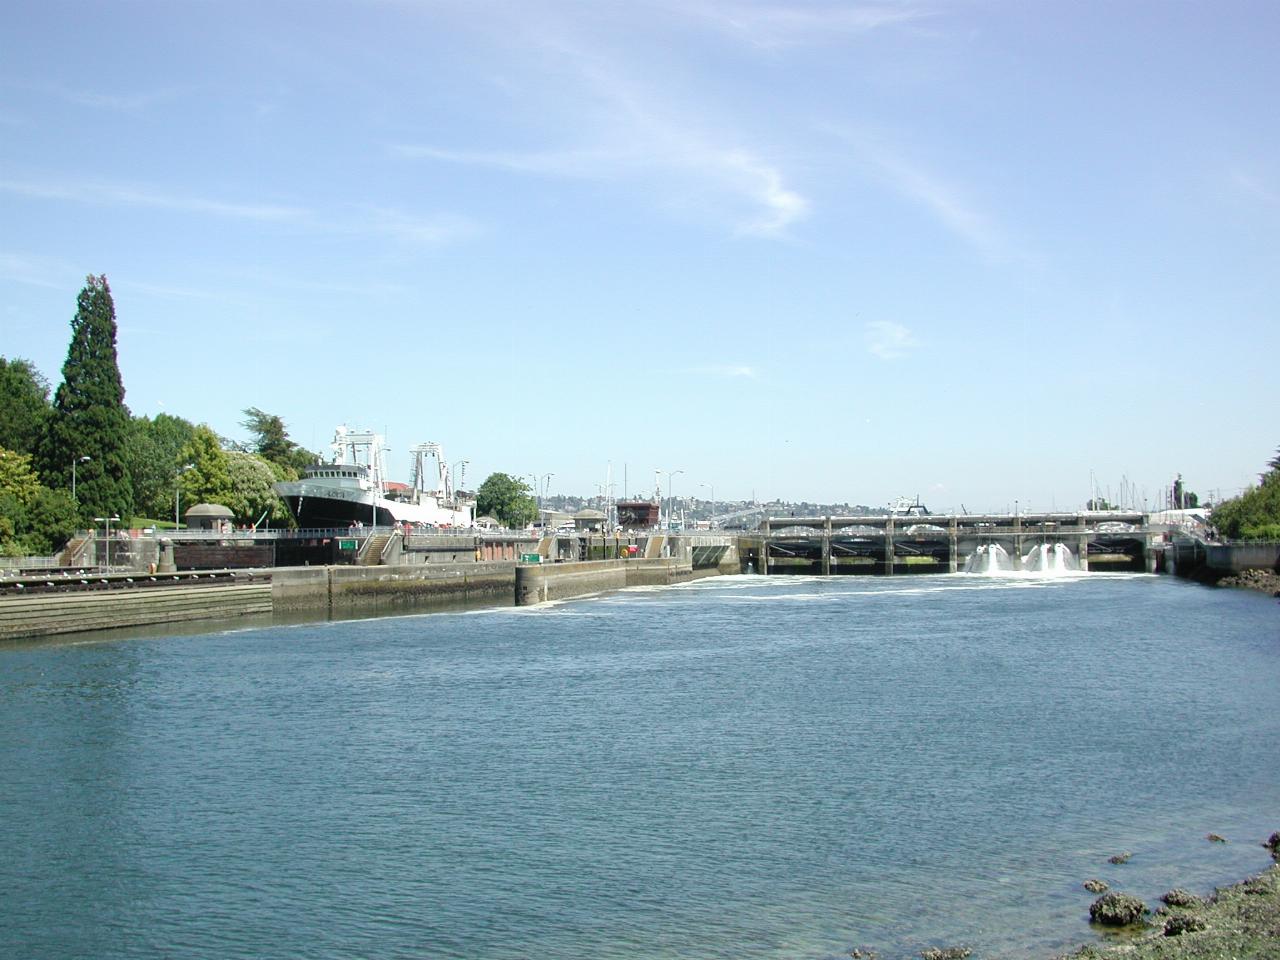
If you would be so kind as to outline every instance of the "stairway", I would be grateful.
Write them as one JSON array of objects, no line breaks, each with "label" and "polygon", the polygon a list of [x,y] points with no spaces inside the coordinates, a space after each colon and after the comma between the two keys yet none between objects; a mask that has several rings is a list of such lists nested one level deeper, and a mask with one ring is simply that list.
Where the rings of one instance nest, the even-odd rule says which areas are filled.
[{"label": "stairway", "polygon": [[371,535],[366,541],[358,554],[358,565],[365,566],[375,566],[381,564],[383,552],[392,535],[391,533]]},{"label": "stairway", "polygon": [[87,566],[86,557],[87,548],[93,541],[92,534],[77,535],[71,538],[63,550],[59,559],[59,564],[64,567],[76,567]]}]

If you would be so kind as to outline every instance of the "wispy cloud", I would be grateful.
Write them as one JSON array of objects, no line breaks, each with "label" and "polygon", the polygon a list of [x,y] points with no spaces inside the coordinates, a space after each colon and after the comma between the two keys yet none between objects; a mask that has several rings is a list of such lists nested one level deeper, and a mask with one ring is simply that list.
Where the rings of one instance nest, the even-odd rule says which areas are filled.
[{"label": "wispy cloud", "polygon": [[900,359],[919,345],[913,333],[906,327],[892,321],[872,321],[864,325],[864,334],[868,351],[882,360]]},{"label": "wispy cloud", "polygon": [[99,205],[145,207],[260,221],[285,221],[302,219],[309,213],[301,208],[275,204],[247,203],[170,193],[147,186],[94,181],[0,178],[0,191],[30,198],[60,200]]},{"label": "wispy cloud", "polygon": [[907,3],[854,4],[846,3],[812,4],[752,4],[737,2],[684,0],[670,9],[697,18],[716,29],[756,47],[768,49],[830,42],[931,16],[930,12]]},{"label": "wispy cloud", "polygon": [[771,150],[744,128],[739,117],[729,116],[699,95],[695,70],[685,70],[679,83],[634,58],[635,45],[619,42],[628,31],[608,13],[600,14],[594,35],[583,24],[557,19],[552,9],[543,4],[528,12],[502,9],[523,21],[519,33],[528,45],[513,55],[525,58],[510,68],[525,79],[518,101],[547,146],[521,150],[437,143],[401,143],[390,148],[402,157],[497,168],[518,174],[643,184],[665,208],[728,221],[734,233],[777,238],[808,213],[809,203],[783,168],[784,151]]},{"label": "wispy cloud", "polygon": [[480,225],[472,219],[453,214],[413,215],[397,209],[366,205],[325,212],[297,205],[232,201],[172,193],[147,185],[74,180],[0,178],[0,191],[27,198],[109,206],[148,208],[220,218],[303,226],[315,232],[386,237],[417,246],[436,247],[474,237],[482,232]]},{"label": "wispy cloud", "polygon": [[758,375],[757,369],[751,365],[729,363],[731,364],[712,364],[700,365],[688,368],[687,372],[694,375],[722,378],[738,378],[755,379]]},{"label": "wispy cloud", "polygon": [[22,89],[57,98],[67,102],[96,109],[130,113],[137,112],[159,103],[170,102],[182,96],[184,92],[181,88],[173,87],[155,90],[127,92],[111,91],[101,89],[89,90],[66,87],[59,84],[30,81],[11,81],[4,85],[14,88]]},{"label": "wispy cloud", "polygon": [[1280,194],[1274,187],[1255,175],[1239,168],[1232,168],[1228,175],[1229,181],[1237,190],[1255,200],[1261,200],[1272,206],[1280,206]]},{"label": "wispy cloud", "polygon": [[172,101],[180,95],[176,90],[124,94],[95,91],[61,91],[61,95],[72,102],[91,107],[123,112],[136,112],[158,103]]},{"label": "wispy cloud", "polygon": [[401,211],[387,208],[370,208],[367,216],[360,218],[351,225],[356,232],[376,233],[418,246],[436,247],[472,238],[483,232],[480,225],[470,218],[451,214],[440,214],[426,217],[412,216]]},{"label": "wispy cloud", "polygon": [[45,288],[60,289],[67,285],[68,279],[76,276],[75,270],[65,263],[50,258],[10,252],[0,251],[0,277],[7,281]]},{"label": "wispy cloud", "polygon": [[827,129],[855,151],[855,158],[861,161],[872,177],[905,199],[924,209],[944,228],[986,257],[995,260],[1009,259],[1015,255],[1015,248],[1002,227],[973,200],[968,191],[922,164],[909,158],[880,138],[851,132],[845,129],[828,127]]},{"label": "wispy cloud", "polygon": [[401,156],[496,168],[522,174],[610,181],[651,178],[660,170],[670,177],[698,180],[745,201],[751,209],[734,216],[735,233],[775,238],[784,234],[788,227],[805,216],[810,208],[806,198],[785,184],[781,170],[752,153],[736,149],[719,150],[710,146],[691,142],[675,145],[669,139],[665,147],[651,142],[646,150],[593,148],[539,152],[450,150],[426,145],[397,145],[392,149]]}]

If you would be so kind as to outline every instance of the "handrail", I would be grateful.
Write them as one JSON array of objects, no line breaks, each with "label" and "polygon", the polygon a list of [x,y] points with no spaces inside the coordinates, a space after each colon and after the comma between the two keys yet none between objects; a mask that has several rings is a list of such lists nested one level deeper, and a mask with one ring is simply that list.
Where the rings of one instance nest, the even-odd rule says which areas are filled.
[{"label": "handrail", "polygon": [[379,559],[380,563],[384,565],[388,563],[388,555],[394,552],[393,548],[402,548],[403,544],[403,532],[397,529],[393,531],[384,544]]}]

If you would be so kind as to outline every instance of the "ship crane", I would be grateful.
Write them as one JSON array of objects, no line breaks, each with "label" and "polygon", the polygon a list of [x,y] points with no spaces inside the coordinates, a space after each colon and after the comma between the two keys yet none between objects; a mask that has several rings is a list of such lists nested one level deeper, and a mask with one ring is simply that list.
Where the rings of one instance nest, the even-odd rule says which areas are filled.
[{"label": "ship crane", "polygon": [[[439,443],[430,442],[413,445],[408,449],[413,458],[413,487],[416,495],[425,494],[450,502],[454,497],[448,466]],[[433,470],[428,464],[428,460],[434,461],[434,478],[430,487],[426,485]]]}]

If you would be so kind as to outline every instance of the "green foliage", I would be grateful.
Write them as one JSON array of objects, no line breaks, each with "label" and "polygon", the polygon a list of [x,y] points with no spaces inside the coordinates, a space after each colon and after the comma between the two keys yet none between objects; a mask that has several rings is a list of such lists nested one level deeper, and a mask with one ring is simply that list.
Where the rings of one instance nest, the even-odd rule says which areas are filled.
[{"label": "green foliage", "polygon": [[185,461],[180,462],[179,455],[194,433],[195,427],[185,419],[161,413],[153,419],[145,417],[134,418],[131,423],[131,438],[128,450],[128,461],[137,511],[151,517],[173,516],[177,473]]},{"label": "green foliage", "polygon": [[35,498],[41,486],[39,479],[34,469],[29,455],[0,447],[0,495],[11,497],[20,504],[27,505]]},{"label": "green foliage", "polygon": [[34,454],[45,430],[50,412],[48,383],[29,361],[18,359],[9,361],[0,356],[0,447],[21,453]]},{"label": "green foliage", "polygon": [[1180,473],[1176,478],[1171,493],[1171,502],[1174,509],[1193,509],[1199,506],[1199,499],[1197,493],[1185,490]]},{"label": "green foliage", "polygon": [[528,485],[524,481],[502,473],[493,473],[485,480],[477,492],[477,511],[479,515],[492,515],[508,528],[521,528],[533,522],[538,516],[537,504]]},{"label": "green foliage", "polygon": [[130,439],[130,415],[124,404],[124,391],[118,367],[116,344],[117,331],[113,300],[105,277],[89,277],[78,298],[76,314],[72,321],[72,338],[62,370],[63,380],[56,390],[52,410],[40,448],[39,466],[46,483],[70,489],[73,461],[77,462],[77,496],[81,516],[106,515],[130,516],[134,504],[126,450]]},{"label": "green foliage", "polygon": [[1222,536],[1231,539],[1280,539],[1280,469],[1272,469],[1258,486],[1248,488],[1241,496],[1224,501],[1215,508],[1210,520]]},{"label": "green foliage", "polygon": [[44,555],[61,546],[73,533],[77,525],[75,506],[66,492],[50,490],[39,482],[28,455],[0,448],[0,553],[7,555]]},{"label": "green foliage", "polygon": [[319,460],[317,455],[301,447],[289,438],[285,423],[279,416],[266,413],[254,406],[243,411],[247,419],[240,424],[251,433],[253,438],[247,446],[247,451],[256,454],[286,471],[283,479],[296,479],[305,467]]},{"label": "green foliage", "polygon": [[228,458],[222,447],[218,436],[211,428],[202,424],[194,429],[191,438],[182,448],[178,458],[181,465],[191,464],[192,468],[181,472],[179,482],[182,493],[182,502],[188,508],[198,503],[214,503],[229,506],[232,495],[232,488]]},{"label": "green foliage", "polygon": [[277,468],[261,456],[237,451],[225,453],[231,490],[230,499],[219,501],[234,511],[236,524],[255,524],[266,515],[265,519],[276,524],[289,522],[290,514],[284,502],[272,489],[272,483],[278,479]]}]

